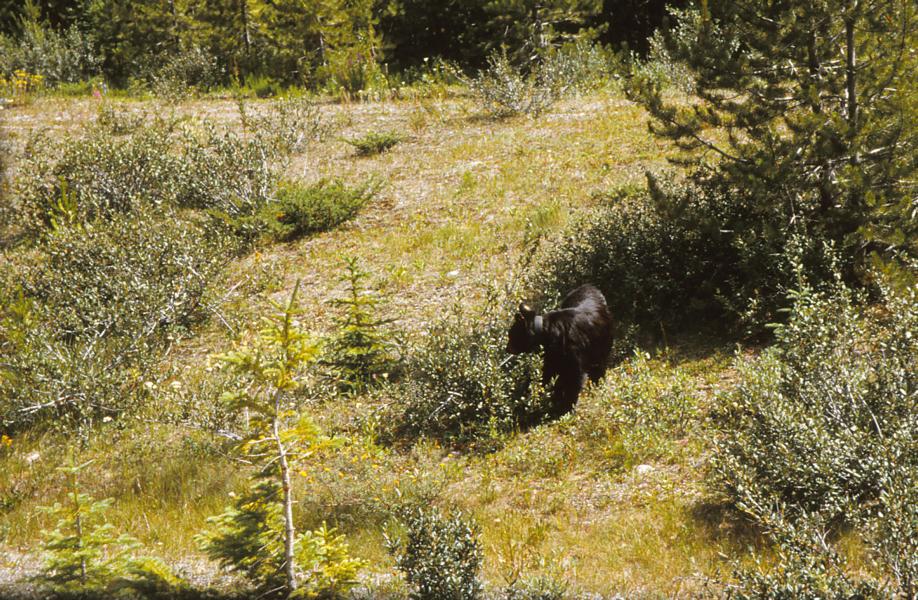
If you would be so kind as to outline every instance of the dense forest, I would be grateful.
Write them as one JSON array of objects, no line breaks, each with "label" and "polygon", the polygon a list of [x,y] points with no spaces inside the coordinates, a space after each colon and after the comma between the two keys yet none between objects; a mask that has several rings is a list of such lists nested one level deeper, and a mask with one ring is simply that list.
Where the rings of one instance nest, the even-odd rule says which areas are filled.
[{"label": "dense forest", "polygon": [[[0,4],[0,598],[309,598],[367,600],[556,600],[589,598],[918,599],[918,77],[918,4],[913,0],[443,0],[28,0]],[[586,282],[577,307],[558,304]]]},{"label": "dense forest", "polygon": [[[252,77],[270,77],[287,84],[320,86],[337,77],[340,85],[344,70],[365,71],[364,77],[372,77],[378,67],[390,72],[407,73],[434,59],[450,60],[466,71],[481,68],[490,52],[504,45],[522,53],[559,36],[573,37],[586,35],[610,45],[646,53],[648,37],[666,21],[666,3],[661,0],[626,1],[572,0],[533,2],[506,0],[452,0],[440,3],[409,0],[354,0],[288,1],[236,0],[199,2],[179,0],[56,2],[28,0],[24,3],[8,3],[0,15],[0,29],[6,36],[28,36],[34,46],[52,42],[44,36],[63,36],[61,43],[79,45],[87,52],[80,70],[67,77],[101,75],[121,86],[132,77],[141,77],[168,58],[196,49],[216,61],[215,80],[224,84]],[[36,25],[48,26],[49,33],[36,32]]]}]

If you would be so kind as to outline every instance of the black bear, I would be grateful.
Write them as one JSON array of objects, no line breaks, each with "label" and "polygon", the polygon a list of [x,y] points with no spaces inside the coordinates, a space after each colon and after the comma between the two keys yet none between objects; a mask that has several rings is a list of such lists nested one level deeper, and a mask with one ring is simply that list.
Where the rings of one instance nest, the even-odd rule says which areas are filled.
[{"label": "black bear", "polygon": [[552,417],[558,417],[572,410],[587,377],[595,382],[604,375],[612,341],[611,329],[612,323],[605,299],[600,291],[592,285],[583,285],[570,292],[563,300],[560,309],[539,316],[527,304],[521,304],[510,329],[507,353],[516,354],[536,351],[544,347],[544,356],[542,382],[546,385],[556,378],[552,396]]}]

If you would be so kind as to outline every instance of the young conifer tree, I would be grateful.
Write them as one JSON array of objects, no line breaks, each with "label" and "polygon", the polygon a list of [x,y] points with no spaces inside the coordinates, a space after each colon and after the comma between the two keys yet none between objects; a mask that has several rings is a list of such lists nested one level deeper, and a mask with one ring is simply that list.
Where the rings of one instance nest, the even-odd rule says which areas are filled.
[{"label": "young conifer tree", "polygon": [[245,378],[246,385],[241,389],[223,394],[223,399],[241,414],[245,411],[250,415],[248,432],[237,448],[241,455],[257,466],[250,489],[222,514],[209,520],[212,527],[198,538],[203,550],[225,567],[241,571],[251,578],[265,594],[286,597],[313,596],[331,591],[342,591],[352,584],[363,563],[349,557],[343,538],[324,528],[297,534],[293,518],[294,493],[292,480],[297,463],[333,445],[335,441],[324,435],[307,415],[297,417],[292,401],[304,367],[314,362],[318,354],[318,344],[296,323],[298,282],[286,306],[277,305],[278,312],[264,319],[265,325],[256,341],[218,357]]},{"label": "young conifer tree", "polygon": [[325,361],[332,369],[334,377],[342,391],[350,393],[359,393],[382,381],[395,366],[392,350],[393,345],[383,328],[392,321],[376,317],[379,303],[379,297],[365,285],[370,274],[362,269],[356,257],[346,257],[344,261],[345,273],[341,279],[348,288],[344,297],[333,300],[331,304],[344,308],[344,314],[335,320],[336,334],[329,344]]},{"label": "young conifer tree", "polygon": [[670,54],[688,64],[697,76],[697,99],[688,103],[671,101],[651,80],[637,80],[632,92],[653,116],[652,132],[671,139],[685,152],[679,158],[711,174],[772,227],[804,226],[804,234],[834,242],[858,266],[870,250],[918,252],[918,217],[912,207],[918,184],[918,130],[914,125],[918,103],[918,85],[913,73],[918,65],[918,7],[913,0],[832,0],[764,2],[760,0],[699,0],[697,10],[681,13],[681,21],[669,37]]}]

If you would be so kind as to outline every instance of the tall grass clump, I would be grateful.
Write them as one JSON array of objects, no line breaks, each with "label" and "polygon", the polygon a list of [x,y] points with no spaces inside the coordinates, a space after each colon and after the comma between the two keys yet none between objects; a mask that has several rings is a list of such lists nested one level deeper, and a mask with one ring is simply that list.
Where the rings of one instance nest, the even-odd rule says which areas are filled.
[{"label": "tall grass clump", "polygon": [[773,572],[765,571],[750,575],[743,581],[749,590],[771,584],[785,586],[803,582],[810,591],[831,572],[838,586],[846,585],[844,562],[826,540],[843,527],[851,528],[864,539],[868,554],[878,563],[876,575],[889,580],[890,592],[910,598],[918,588],[918,563],[914,560],[918,527],[915,480],[918,475],[918,455],[913,451],[918,428],[915,413],[918,397],[918,307],[915,288],[885,292],[882,305],[867,305],[841,285],[832,292],[819,293],[805,286],[794,294],[795,305],[788,321],[777,329],[777,344],[752,362],[738,362],[739,382],[734,390],[724,395],[713,418],[715,429],[712,482],[736,508],[771,533],[778,547],[791,556]]},{"label": "tall grass clump", "polygon": [[507,430],[519,425],[524,425],[547,413],[547,398],[541,387],[541,364],[535,354],[511,356],[506,353],[507,333],[513,312],[509,302],[503,302],[493,293],[480,310],[473,312],[455,306],[447,309],[442,318],[423,333],[422,341],[410,352],[399,405],[401,412],[399,429],[402,434],[411,436],[430,435],[463,443],[494,430]]}]

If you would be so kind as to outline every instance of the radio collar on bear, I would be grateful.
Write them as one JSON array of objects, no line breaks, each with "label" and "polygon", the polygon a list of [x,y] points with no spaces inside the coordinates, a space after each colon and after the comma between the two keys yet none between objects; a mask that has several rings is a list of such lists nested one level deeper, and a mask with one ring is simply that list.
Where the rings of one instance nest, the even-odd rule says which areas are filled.
[{"label": "radio collar on bear", "polygon": [[533,322],[534,330],[534,335],[540,338],[543,333],[543,317],[540,315],[536,315]]}]

